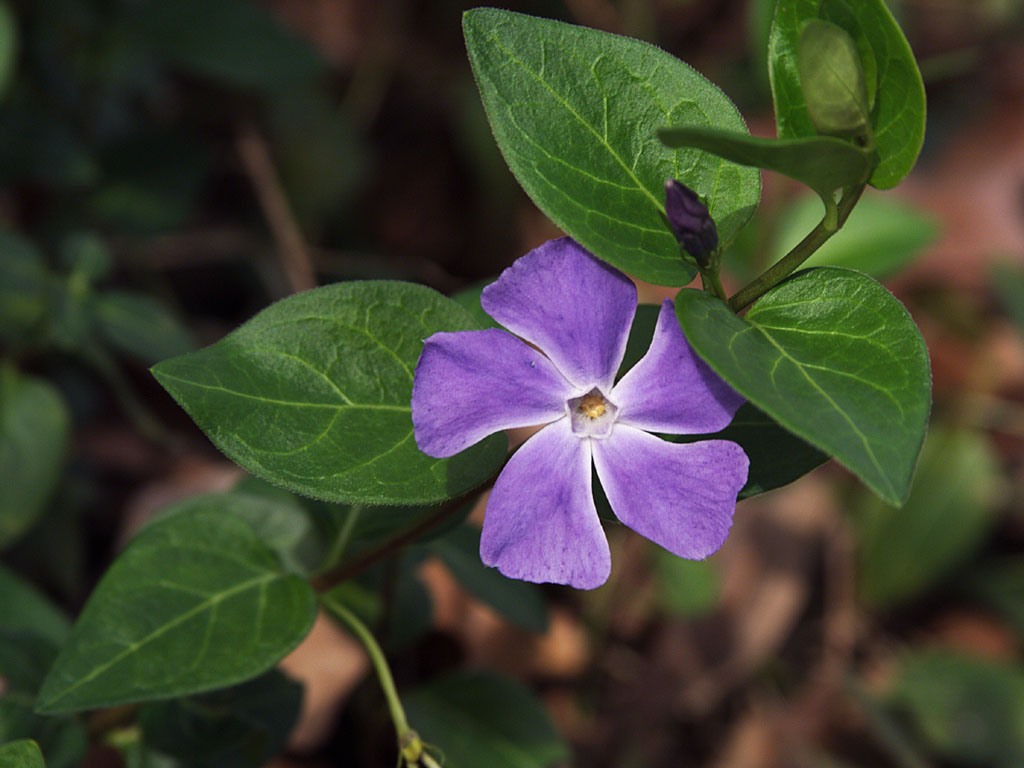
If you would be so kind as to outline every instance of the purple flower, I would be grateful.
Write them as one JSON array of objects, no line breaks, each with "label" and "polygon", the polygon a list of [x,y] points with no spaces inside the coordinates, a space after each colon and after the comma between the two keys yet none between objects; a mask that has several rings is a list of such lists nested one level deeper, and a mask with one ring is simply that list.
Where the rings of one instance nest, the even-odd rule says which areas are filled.
[{"label": "purple flower", "polygon": [[602,585],[610,574],[610,553],[592,495],[592,465],[619,520],[678,556],[700,560],[717,550],[727,537],[738,493],[746,481],[749,461],[739,444],[719,439],[678,445],[650,434],[711,434],[727,426],[743,400],[692,351],[679,326],[670,299],[663,302],[649,352],[615,384],[614,377],[621,362],[637,302],[636,288],[623,274],[601,262],[568,237],[546,243],[517,260],[480,296],[484,310],[513,334],[498,329],[436,334],[427,339],[416,369],[412,397],[412,418],[417,446],[433,457],[450,457],[496,431],[546,423],[510,459],[496,480],[488,501],[481,541],[481,559],[507,576],[537,582],[556,582],[587,589]]}]

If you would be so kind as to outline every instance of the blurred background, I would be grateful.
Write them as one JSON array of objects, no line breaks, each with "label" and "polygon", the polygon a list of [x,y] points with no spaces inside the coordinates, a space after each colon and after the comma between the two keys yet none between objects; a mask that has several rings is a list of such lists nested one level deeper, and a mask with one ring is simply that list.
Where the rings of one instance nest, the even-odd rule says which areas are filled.
[{"label": "blurred background", "polygon": [[[148,365],[218,339],[272,301],[318,284],[369,277],[416,281],[451,295],[492,278],[521,254],[559,233],[519,190],[492,139],[462,46],[460,15],[470,4],[444,0],[0,0],[0,561],[73,616],[133,529],[175,499],[236,486],[242,472],[222,457],[148,374]],[[893,193],[869,195],[818,259],[875,274],[908,305],[930,348],[934,380],[933,419],[910,500],[901,511],[884,505],[832,462],[791,485],[740,504],[728,543],[706,563],[681,562],[621,526],[610,529],[614,568],[610,583],[591,593],[544,586],[546,621],[514,620],[462,587],[457,558],[422,554],[409,565],[414,593],[399,596],[403,620],[378,627],[402,690],[452,669],[493,669],[517,679],[540,697],[561,738],[509,765],[754,768],[773,766],[1024,766],[1024,2],[1020,0],[892,0],[891,5],[919,59],[930,102],[926,143],[915,173]],[[503,7],[640,37],[694,65],[737,103],[755,135],[774,135],[765,59],[770,0],[533,0]],[[282,667],[306,686],[302,716],[274,767],[387,765],[395,749],[380,696],[359,646],[325,620]],[[735,290],[813,227],[821,207],[796,184],[767,174],[760,212],[725,256],[726,286]],[[36,725],[51,765],[120,765],[117,752],[100,744],[87,749],[52,725]],[[0,742],[22,735],[0,712]],[[641,285],[641,301],[656,301],[671,291]]]}]

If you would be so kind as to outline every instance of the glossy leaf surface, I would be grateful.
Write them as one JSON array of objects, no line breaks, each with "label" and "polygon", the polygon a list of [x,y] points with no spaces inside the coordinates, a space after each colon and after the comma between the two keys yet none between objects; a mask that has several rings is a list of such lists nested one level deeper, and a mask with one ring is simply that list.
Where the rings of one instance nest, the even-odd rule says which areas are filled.
[{"label": "glossy leaf surface", "polygon": [[791,432],[840,461],[885,500],[898,504],[906,499],[931,406],[929,361],[923,339],[904,307],[879,284],[862,273],[834,268],[818,268],[797,273],[761,298],[743,318],[734,315],[725,303],[696,290],[682,290],[676,300],[677,316],[688,339],[703,359],[741,394]]},{"label": "glossy leaf surface", "polygon": [[511,170],[535,203],[563,230],[603,260],[636,277],[661,285],[683,285],[696,273],[693,263],[680,259],[678,243],[664,220],[664,180],[674,177],[699,193],[707,202],[722,241],[728,242],[750,217],[759,198],[759,173],[692,149],[670,150],[657,142],[656,129],[667,126],[699,126],[746,132],[743,120],[730,100],[715,86],[678,59],[646,43],[590,29],[486,7],[467,12],[462,22],[470,59],[494,135]]},{"label": "glossy leaf surface", "polygon": [[308,291],[273,304],[213,346],[155,365],[153,374],[224,453],[258,476],[301,494],[333,501],[385,504],[417,504],[443,500],[470,489],[488,477],[504,459],[507,441],[500,433],[449,459],[434,459],[420,452],[414,442],[410,403],[413,373],[425,338],[438,331],[470,330],[478,326],[464,309],[431,289],[405,282],[367,281],[332,285]]},{"label": "glossy leaf surface", "polygon": [[173,515],[144,529],[114,562],[91,596],[39,694],[40,710],[47,713],[111,706],[131,702],[164,699],[229,686],[251,678],[270,668],[301,641],[311,627],[316,614],[316,599],[307,581],[284,572],[273,553],[264,546],[248,523],[225,511],[204,510]]},{"label": "glossy leaf surface", "polygon": [[796,138],[813,136],[817,133],[808,113],[799,78],[797,48],[802,25],[808,20],[818,18],[834,23],[849,32],[860,52],[879,162],[870,179],[872,185],[881,189],[893,188],[912,169],[923,143],[925,122],[925,95],[920,73],[912,52],[901,30],[883,0],[779,0],[769,38],[769,70],[779,138]]}]

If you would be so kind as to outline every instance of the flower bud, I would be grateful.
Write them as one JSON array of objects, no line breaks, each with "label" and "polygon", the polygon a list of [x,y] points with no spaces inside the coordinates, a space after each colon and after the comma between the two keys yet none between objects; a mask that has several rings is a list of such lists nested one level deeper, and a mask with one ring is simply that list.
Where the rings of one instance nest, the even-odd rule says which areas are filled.
[{"label": "flower bud", "polygon": [[680,245],[702,266],[707,266],[709,253],[715,250],[718,244],[717,228],[706,207],[700,200],[696,193],[675,179],[668,179],[665,183],[665,208],[667,219]]}]

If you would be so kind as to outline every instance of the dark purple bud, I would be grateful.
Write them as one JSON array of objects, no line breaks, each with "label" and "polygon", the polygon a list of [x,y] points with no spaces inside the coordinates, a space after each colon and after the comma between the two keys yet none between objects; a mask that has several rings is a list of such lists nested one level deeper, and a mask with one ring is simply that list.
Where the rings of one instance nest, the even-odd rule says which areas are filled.
[{"label": "dark purple bud", "polygon": [[718,246],[717,228],[706,207],[700,200],[696,193],[675,179],[668,179],[665,183],[665,210],[668,221],[680,245],[703,267],[707,264],[707,255]]}]

